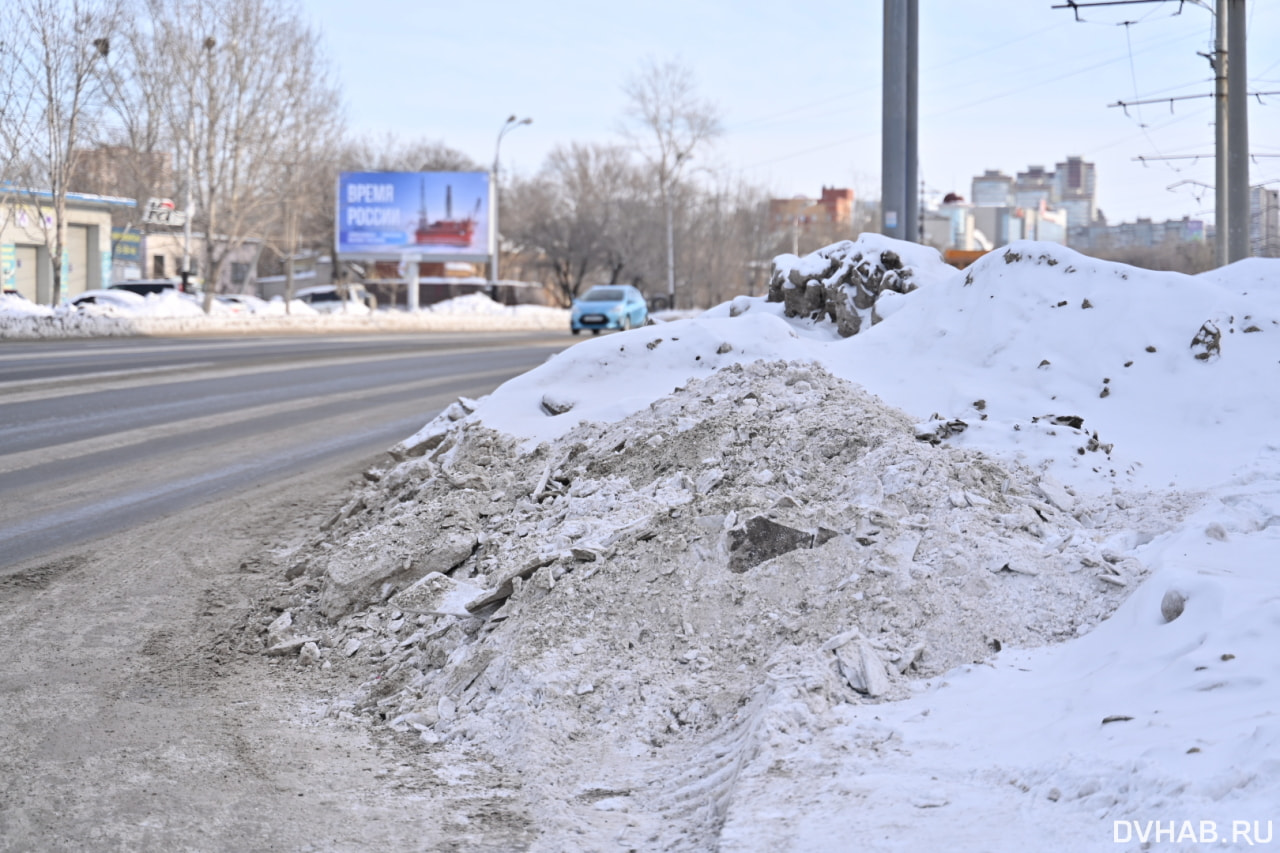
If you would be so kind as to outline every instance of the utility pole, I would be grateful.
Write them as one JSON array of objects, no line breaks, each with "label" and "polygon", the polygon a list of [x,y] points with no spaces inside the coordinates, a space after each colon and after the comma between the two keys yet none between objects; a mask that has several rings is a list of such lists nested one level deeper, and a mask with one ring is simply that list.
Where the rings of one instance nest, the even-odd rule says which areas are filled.
[{"label": "utility pole", "polygon": [[[1224,0],[1226,5],[1228,101],[1227,115],[1228,207],[1228,263],[1241,260],[1249,256],[1250,207],[1249,202],[1249,143],[1247,109],[1248,104],[1245,0]],[[1222,29],[1223,21],[1218,20],[1218,28]]]},{"label": "utility pole", "polygon": [[1228,0],[1217,0],[1215,26],[1215,52],[1213,62],[1215,78],[1215,258],[1219,266],[1228,263],[1229,202],[1228,197],[1229,175],[1229,160],[1227,155],[1229,135],[1228,122],[1228,50],[1225,22],[1228,12]]},{"label": "utility pole", "polygon": [[[1215,0],[1215,48],[1210,60],[1215,73],[1215,249],[1218,265],[1225,265],[1248,257],[1251,214],[1249,198],[1249,159],[1247,63],[1245,0]],[[1079,22],[1081,9],[1096,6],[1132,5],[1173,0],[1067,0],[1053,9],[1071,9]],[[1149,101],[1120,102],[1112,105],[1125,107],[1147,103],[1179,100],[1203,96],[1183,96]]]},{"label": "utility pole", "polygon": [[917,208],[914,197],[918,168],[918,0],[884,0],[882,104],[882,189],[881,194],[882,234],[909,242],[917,237]]}]

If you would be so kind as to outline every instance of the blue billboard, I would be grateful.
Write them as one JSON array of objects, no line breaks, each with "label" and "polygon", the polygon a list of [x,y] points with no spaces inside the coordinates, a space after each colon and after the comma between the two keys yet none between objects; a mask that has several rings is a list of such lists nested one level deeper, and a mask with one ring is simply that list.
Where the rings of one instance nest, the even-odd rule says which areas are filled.
[{"label": "blue billboard", "polygon": [[483,260],[490,255],[491,245],[489,173],[485,172],[344,172],[339,175],[337,214],[337,250],[339,254],[384,257],[428,256],[442,260]]}]

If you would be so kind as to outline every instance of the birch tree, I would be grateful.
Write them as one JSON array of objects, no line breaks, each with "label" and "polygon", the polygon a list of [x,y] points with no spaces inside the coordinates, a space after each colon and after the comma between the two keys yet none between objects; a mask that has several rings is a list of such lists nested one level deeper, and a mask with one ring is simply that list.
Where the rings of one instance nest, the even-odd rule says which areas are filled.
[{"label": "birch tree", "polygon": [[63,295],[63,259],[67,242],[67,198],[83,146],[99,130],[102,111],[102,68],[109,60],[112,41],[120,24],[121,10],[118,0],[8,0],[4,12],[3,42],[4,92],[0,94],[0,107],[4,112],[0,127],[0,166],[6,167],[6,208],[33,210],[32,223],[42,236],[52,264],[51,304],[57,306]]},{"label": "birch tree", "polygon": [[158,88],[161,97],[138,99],[162,111],[167,136],[179,151],[180,173],[189,175],[193,220],[204,233],[205,310],[210,310],[214,292],[221,287],[225,264],[247,241],[273,227],[282,232],[282,194],[296,193],[313,175],[328,174],[317,153],[334,145],[341,131],[341,104],[317,33],[304,23],[296,8],[285,0],[140,0],[150,26],[136,46],[155,67],[155,73],[137,84]]},{"label": "birch tree", "polygon": [[697,151],[715,139],[721,132],[719,110],[713,103],[699,96],[693,72],[686,64],[676,61],[657,62],[649,60],[623,85],[627,103],[626,115],[629,121],[626,132],[650,166],[657,184],[664,212],[666,236],[666,262],[668,299],[673,308],[675,303],[675,261],[673,191]]}]

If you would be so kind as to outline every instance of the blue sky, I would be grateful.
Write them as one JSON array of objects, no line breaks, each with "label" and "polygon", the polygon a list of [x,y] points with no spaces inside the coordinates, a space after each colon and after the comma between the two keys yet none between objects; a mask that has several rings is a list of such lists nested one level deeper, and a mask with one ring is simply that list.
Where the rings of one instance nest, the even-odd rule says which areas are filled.
[{"label": "blue sky", "polygon": [[[437,2],[301,0],[303,12],[321,30],[338,70],[353,130],[426,137],[463,150],[484,166],[492,162],[497,133],[510,113],[535,119],[502,140],[503,171],[533,173],[554,146],[572,141],[619,141],[625,106],[622,85],[647,59],[684,61],[695,71],[701,94],[721,109],[725,134],[699,161],[769,189],[775,196],[816,195],[823,185],[852,186],[861,197],[878,197],[882,1],[779,2],[699,0],[604,4],[579,0]],[[920,159],[927,193],[969,192],[970,179],[988,168],[1012,174],[1033,164],[1049,167],[1075,153],[1097,164],[1100,206],[1112,223],[1142,216],[1212,218],[1213,147],[1212,102],[1208,97],[1125,110],[1107,107],[1117,101],[1211,93],[1210,65],[1196,53],[1212,48],[1212,14],[1200,6],[1170,2],[1086,11],[1081,24],[1055,0],[920,0]],[[1250,0],[1250,91],[1280,91],[1280,3]],[[1257,154],[1280,155],[1280,96],[1250,104],[1251,150]],[[1250,181],[1280,188],[1280,156],[1255,160]],[[1198,161],[1134,162],[1137,156],[1210,155]]]}]

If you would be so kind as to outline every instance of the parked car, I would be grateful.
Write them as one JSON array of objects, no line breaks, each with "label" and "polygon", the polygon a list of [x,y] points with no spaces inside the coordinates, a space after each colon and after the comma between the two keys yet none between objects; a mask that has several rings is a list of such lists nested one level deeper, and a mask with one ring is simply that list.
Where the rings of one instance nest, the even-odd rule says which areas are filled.
[{"label": "parked car", "polygon": [[594,335],[605,329],[616,329],[625,330],[645,324],[648,318],[648,308],[645,299],[638,289],[629,285],[604,285],[590,288],[585,294],[574,300],[571,315],[571,332],[576,335],[584,329],[590,329]]},{"label": "parked car", "polygon": [[213,298],[231,313],[255,314],[268,312],[268,302],[258,297],[247,294],[219,294]]},{"label": "parked car", "polygon": [[147,280],[132,280],[114,283],[108,287],[112,290],[125,291],[144,296],[169,291],[176,291],[180,289],[179,283],[166,279],[151,279]]},{"label": "parked car", "polygon": [[84,309],[93,306],[101,308],[136,309],[146,304],[146,298],[127,289],[106,289],[90,290],[78,295],[70,300],[69,304],[78,309]]},{"label": "parked car", "polygon": [[348,284],[346,288],[348,293],[348,298],[345,303],[336,285],[321,285],[301,289],[295,292],[294,298],[304,302],[314,309],[324,313],[340,312],[349,310],[362,311],[372,310],[372,297],[362,284]]}]

